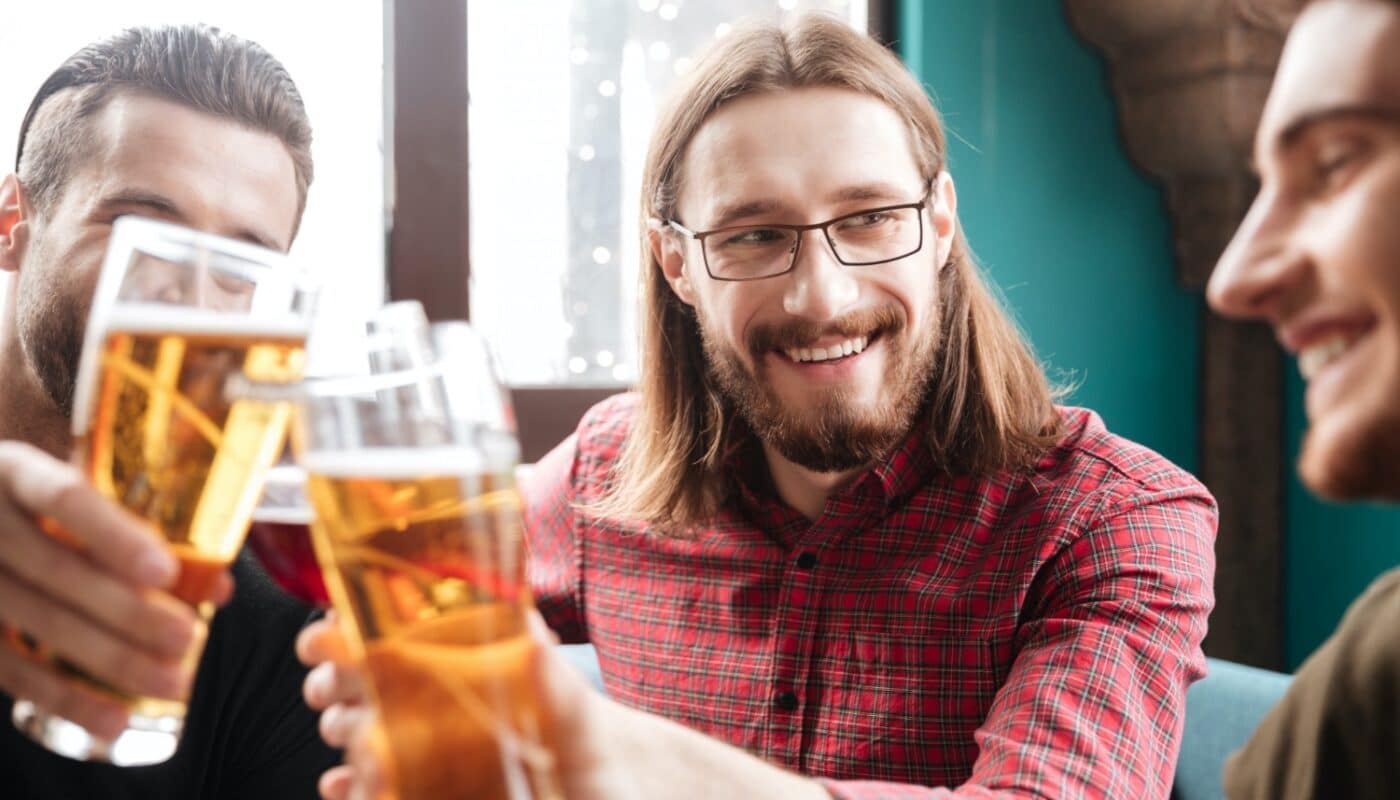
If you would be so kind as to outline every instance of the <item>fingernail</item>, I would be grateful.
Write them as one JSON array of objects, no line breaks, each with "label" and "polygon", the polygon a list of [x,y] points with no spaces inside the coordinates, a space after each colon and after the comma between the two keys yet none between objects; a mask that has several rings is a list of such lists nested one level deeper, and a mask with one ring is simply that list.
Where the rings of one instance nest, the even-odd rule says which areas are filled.
[{"label": "fingernail", "polygon": [[166,587],[175,580],[178,570],[178,565],[172,555],[160,549],[150,549],[140,557],[136,566],[138,578],[143,582],[156,587]]}]

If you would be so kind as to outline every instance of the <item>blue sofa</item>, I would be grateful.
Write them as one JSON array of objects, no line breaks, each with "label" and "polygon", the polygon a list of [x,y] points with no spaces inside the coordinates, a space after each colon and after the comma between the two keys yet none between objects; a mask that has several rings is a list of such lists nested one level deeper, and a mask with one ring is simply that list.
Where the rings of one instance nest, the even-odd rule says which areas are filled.
[{"label": "blue sofa", "polygon": [[[1245,742],[1268,710],[1282,697],[1292,678],[1286,675],[1224,661],[1211,659],[1207,677],[1193,685],[1188,692],[1185,728],[1181,753],[1174,779],[1173,800],[1220,800],[1224,797],[1221,786],[1221,772],[1225,758]],[[601,690],[602,682],[596,658],[590,645],[561,646],[562,653]]]},{"label": "blue sofa", "polygon": [[1224,797],[1221,785],[1221,772],[1226,757],[1245,743],[1266,713],[1281,699],[1291,680],[1291,676],[1219,660],[1211,659],[1207,677],[1193,685],[1188,692],[1184,735],[1173,788],[1172,800],[1218,800]]}]

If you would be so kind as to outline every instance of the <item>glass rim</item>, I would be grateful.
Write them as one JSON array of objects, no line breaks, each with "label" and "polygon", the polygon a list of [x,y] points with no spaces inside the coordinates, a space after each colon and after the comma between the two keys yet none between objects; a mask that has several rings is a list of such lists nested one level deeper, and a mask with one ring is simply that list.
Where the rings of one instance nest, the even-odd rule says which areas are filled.
[{"label": "glass rim", "polygon": [[[139,307],[148,304],[118,300],[120,289],[133,261],[132,252],[146,253],[179,264],[191,256],[223,254],[248,261],[239,265],[239,274],[252,281],[276,283],[289,289],[286,311],[258,316],[280,316],[283,323],[293,319],[303,338],[309,337],[320,295],[320,285],[307,272],[296,267],[285,254],[260,246],[165,221],[134,215],[123,215],[114,220],[89,306],[75,378],[69,424],[72,436],[85,436],[90,428],[99,367],[97,356],[109,329],[114,310],[119,307]],[[185,310],[206,318],[236,319],[247,314],[171,304],[152,304]],[[184,248],[184,252],[148,253],[161,248]]]},{"label": "glass rim", "polygon": [[305,379],[287,387],[297,399],[310,400],[362,394],[411,386],[422,381],[445,377],[448,367],[443,359],[438,358],[425,364],[389,372],[326,376]]},{"label": "glass rim", "polygon": [[295,264],[288,254],[253,243],[191,228],[162,220],[130,214],[120,216],[114,221],[109,250],[113,241],[123,242],[129,239],[131,250],[178,263],[194,252],[214,261],[211,267],[252,279],[268,276],[278,281],[291,284],[299,291],[319,292],[320,283],[314,280],[308,271]]}]

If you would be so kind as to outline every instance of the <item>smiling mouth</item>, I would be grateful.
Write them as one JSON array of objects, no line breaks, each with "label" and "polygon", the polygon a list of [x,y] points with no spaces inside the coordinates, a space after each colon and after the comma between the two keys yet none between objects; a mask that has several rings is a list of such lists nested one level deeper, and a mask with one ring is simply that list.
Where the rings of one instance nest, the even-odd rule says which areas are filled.
[{"label": "smiling mouth", "polygon": [[815,363],[833,361],[862,353],[879,334],[848,338],[841,342],[824,347],[806,347],[784,348],[780,350],[791,361],[799,363]]},{"label": "smiling mouth", "polygon": [[1297,357],[1299,370],[1304,380],[1311,380],[1319,374],[1328,366],[1344,356],[1367,332],[1363,331],[1354,333],[1333,335],[1315,344],[1300,350]]}]

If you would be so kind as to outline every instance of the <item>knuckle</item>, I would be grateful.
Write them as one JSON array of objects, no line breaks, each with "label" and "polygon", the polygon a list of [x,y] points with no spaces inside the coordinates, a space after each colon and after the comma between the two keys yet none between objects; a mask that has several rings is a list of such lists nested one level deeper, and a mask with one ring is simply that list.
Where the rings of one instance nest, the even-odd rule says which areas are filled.
[{"label": "knuckle", "polygon": [[72,553],[46,537],[38,536],[30,554],[30,563],[26,565],[30,575],[46,581],[50,586],[75,590],[85,584],[78,575],[72,574],[77,562]]},{"label": "knuckle", "polygon": [[54,469],[39,493],[36,499],[46,509],[68,508],[82,499],[89,490],[82,477],[66,465],[59,465],[59,468]]},{"label": "knuckle", "polygon": [[341,737],[342,730],[339,719],[341,715],[339,707],[333,706],[324,711],[320,716],[318,726],[320,734],[325,742],[334,747],[343,747],[345,742]]},{"label": "knuckle", "polygon": [[20,458],[30,448],[26,444],[13,440],[2,440],[0,443],[0,471],[7,471],[11,469],[15,461]]}]

